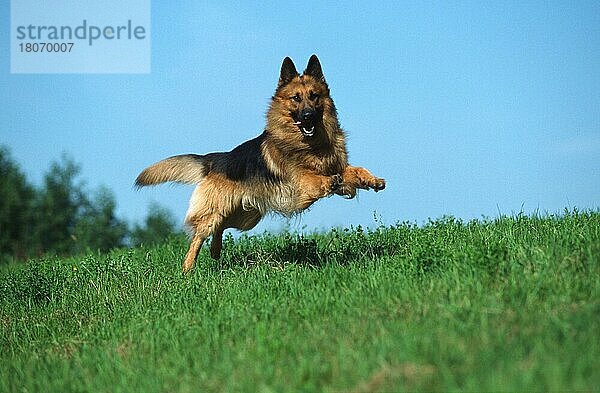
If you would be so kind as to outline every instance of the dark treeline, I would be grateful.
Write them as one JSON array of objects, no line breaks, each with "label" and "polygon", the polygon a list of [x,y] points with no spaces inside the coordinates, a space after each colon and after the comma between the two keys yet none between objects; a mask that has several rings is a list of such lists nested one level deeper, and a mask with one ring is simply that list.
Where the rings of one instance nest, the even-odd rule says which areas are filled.
[{"label": "dark treeline", "polygon": [[104,251],[112,248],[160,242],[170,235],[178,233],[174,219],[167,210],[157,205],[152,205],[145,220],[142,224],[131,225],[115,215],[116,202],[113,194],[108,188],[102,187],[90,193],[79,178],[80,167],[65,155],[51,165],[39,187],[32,185],[14,161],[6,147],[0,146],[0,263],[13,259],[20,260],[47,254],[72,255],[92,250]]}]

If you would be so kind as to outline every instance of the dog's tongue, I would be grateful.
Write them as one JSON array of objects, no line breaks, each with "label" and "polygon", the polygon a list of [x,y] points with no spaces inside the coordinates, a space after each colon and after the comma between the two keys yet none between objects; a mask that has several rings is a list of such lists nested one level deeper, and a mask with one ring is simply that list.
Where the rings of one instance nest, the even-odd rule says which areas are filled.
[{"label": "dog's tongue", "polygon": [[311,123],[313,122],[306,122],[298,121],[293,123],[294,125],[298,126],[304,136],[310,137],[314,135],[315,128],[314,124]]},{"label": "dog's tongue", "polygon": [[314,132],[314,125],[313,125],[309,127],[311,128],[307,128],[306,126],[302,126],[302,131],[303,135],[308,136],[313,136]]},{"label": "dog's tongue", "polygon": [[311,121],[302,121],[299,127],[304,136],[310,137],[313,136],[315,130],[315,126],[313,122]]}]

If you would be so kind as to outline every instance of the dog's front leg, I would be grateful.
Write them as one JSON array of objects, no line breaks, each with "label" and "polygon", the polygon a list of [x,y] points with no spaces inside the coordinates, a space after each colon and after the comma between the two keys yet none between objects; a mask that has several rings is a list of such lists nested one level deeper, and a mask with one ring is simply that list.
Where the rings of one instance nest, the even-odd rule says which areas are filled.
[{"label": "dog's front leg", "polygon": [[342,181],[341,175],[325,176],[307,172],[301,175],[298,180],[298,191],[295,203],[297,210],[303,210],[309,207],[318,199],[332,195],[338,188]]},{"label": "dog's front leg", "polygon": [[373,176],[367,169],[359,167],[347,166],[342,175],[343,179],[341,184],[335,192],[339,195],[343,195],[353,199],[356,193],[356,189],[374,189],[376,192],[385,189],[386,183],[384,179]]}]

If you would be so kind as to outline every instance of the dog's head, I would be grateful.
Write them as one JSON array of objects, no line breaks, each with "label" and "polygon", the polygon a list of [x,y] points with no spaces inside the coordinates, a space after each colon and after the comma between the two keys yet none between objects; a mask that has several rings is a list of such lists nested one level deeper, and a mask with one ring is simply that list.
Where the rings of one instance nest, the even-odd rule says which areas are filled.
[{"label": "dog's head", "polygon": [[329,93],[329,89],[324,77],[320,63],[316,55],[312,55],[303,73],[299,75],[293,62],[289,57],[285,58],[282,65],[277,89],[273,98],[272,106],[269,115],[279,116],[275,119],[268,119],[275,121],[280,126],[291,132],[300,134],[304,138],[314,138],[327,131],[327,117],[333,117],[337,125],[334,105]]}]

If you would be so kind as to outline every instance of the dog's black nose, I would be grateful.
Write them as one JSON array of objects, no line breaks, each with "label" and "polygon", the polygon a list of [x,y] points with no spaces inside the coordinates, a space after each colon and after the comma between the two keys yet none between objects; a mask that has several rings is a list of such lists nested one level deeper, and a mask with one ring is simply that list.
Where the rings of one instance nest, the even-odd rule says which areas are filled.
[{"label": "dog's black nose", "polygon": [[306,108],[301,111],[301,116],[302,120],[311,120],[313,117],[315,112],[313,109],[309,108]]}]

